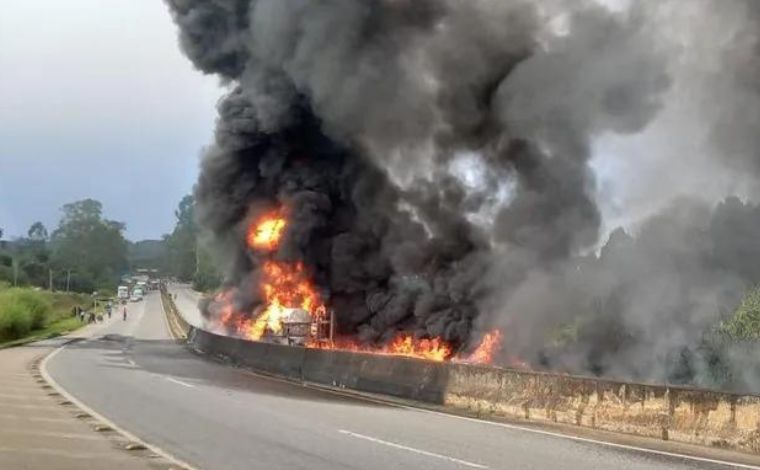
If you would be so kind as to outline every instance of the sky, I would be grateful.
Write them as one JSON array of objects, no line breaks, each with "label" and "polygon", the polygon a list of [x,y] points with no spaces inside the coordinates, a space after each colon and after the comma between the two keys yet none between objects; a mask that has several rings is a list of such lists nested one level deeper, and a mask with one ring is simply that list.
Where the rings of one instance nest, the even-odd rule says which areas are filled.
[{"label": "sky", "polygon": [[200,153],[212,138],[216,103],[225,91],[215,78],[198,73],[181,53],[177,43],[177,31],[162,0],[3,0],[3,12],[0,16],[0,225],[6,239],[24,235],[31,224],[40,220],[52,231],[59,221],[63,204],[90,197],[102,201],[106,218],[127,223],[126,237],[132,240],[159,238],[174,227],[174,210],[182,197],[190,192],[197,176]]}]

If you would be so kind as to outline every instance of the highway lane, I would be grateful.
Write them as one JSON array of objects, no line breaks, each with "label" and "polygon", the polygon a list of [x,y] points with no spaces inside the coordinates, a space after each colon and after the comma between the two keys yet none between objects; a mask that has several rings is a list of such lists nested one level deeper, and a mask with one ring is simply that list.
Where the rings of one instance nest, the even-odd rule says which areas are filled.
[{"label": "highway lane", "polygon": [[142,304],[131,304],[128,322],[114,322],[103,329],[96,338],[71,345],[50,360],[47,367],[52,377],[77,398],[129,431],[185,461],[204,469],[427,469],[573,469],[606,468],[645,470],[699,468],[722,469],[731,467],[609,447],[514,429],[497,427],[481,422],[364,401],[266,378],[199,357],[169,339],[158,294],[150,294]]},{"label": "highway lane", "polygon": [[201,299],[201,294],[191,289],[190,286],[183,284],[171,284],[168,289],[171,294],[175,296],[175,304],[180,312],[182,312],[183,318],[189,323],[194,326],[199,327],[203,327],[203,321],[198,305]]}]

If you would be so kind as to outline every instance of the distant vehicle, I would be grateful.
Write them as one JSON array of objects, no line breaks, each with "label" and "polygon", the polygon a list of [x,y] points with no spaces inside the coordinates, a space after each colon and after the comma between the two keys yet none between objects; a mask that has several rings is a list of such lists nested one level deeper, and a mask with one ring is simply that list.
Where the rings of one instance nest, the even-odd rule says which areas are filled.
[{"label": "distant vehicle", "polygon": [[137,302],[143,300],[144,295],[144,291],[142,289],[138,288],[133,288],[130,296],[129,299],[131,302]]},{"label": "distant vehicle", "polygon": [[129,290],[128,286],[122,285],[118,287],[118,293],[117,295],[118,299],[123,299],[121,300],[129,299],[130,295],[129,294]]}]

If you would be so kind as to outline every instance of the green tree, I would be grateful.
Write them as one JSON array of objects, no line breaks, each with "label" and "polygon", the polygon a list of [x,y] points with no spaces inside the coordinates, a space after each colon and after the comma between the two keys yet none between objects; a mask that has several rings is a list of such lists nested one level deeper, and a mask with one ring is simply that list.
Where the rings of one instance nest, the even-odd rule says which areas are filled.
[{"label": "green tree", "polygon": [[50,257],[49,248],[47,243],[48,237],[48,232],[45,226],[40,222],[36,222],[32,224],[27,232],[28,238],[19,240],[16,244],[16,255],[18,262],[18,266],[25,284],[29,284],[40,287],[49,287],[49,281]]},{"label": "green tree", "polygon": [[175,213],[176,219],[176,224],[172,233],[164,236],[165,255],[163,271],[185,282],[192,282],[196,289],[204,291],[213,289],[219,286],[221,282],[221,277],[215,268],[211,254],[200,240],[200,231],[195,220],[195,202],[192,196],[188,195],[181,200]]},{"label": "green tree", "polygon": [[718,325],[717,332],[732,341],[753,340],[760,340],[760,287],[757,287],[747,292],[742,302],[730,318],[726,319]]},{"label": "green tree", "polygon": [[92,199],[87,199],[62,206],[63,216],[57,228],[51,236],[52,255],[51,264],[58,274],[74,272],[72,290],[85,291],[95,288],[111,286],[117,282],[120,276],[127,268],[127,242],[123,235],[125,228],[123,223],[105,219],[102,213],[102,203]]},{"label": "green tree", "polygon": [[38,221],[33,224],[29,229],[27,233],[30,240],[38,242],[42,242],[47,241],[48,237],[48,232],[46,228],[42,223]]},{"label": "green tree", "polygon": [[197,267],[196,272],[193,278],[193,288],[199,291],[209,291],[217,288],[221,285],[222,279],[213,262],[213,257],[205,245],[199,240],[197,243]]},{"label": "green tree", "polygon": [[181,280],[188,281],[193,279],[197,270],[197,242],[198,230],[194,216],[194,197],[188,194],[181,200],[175,213],[177,221],[172,233],[164,237],[167,253],[166,269],[171,274]]}]

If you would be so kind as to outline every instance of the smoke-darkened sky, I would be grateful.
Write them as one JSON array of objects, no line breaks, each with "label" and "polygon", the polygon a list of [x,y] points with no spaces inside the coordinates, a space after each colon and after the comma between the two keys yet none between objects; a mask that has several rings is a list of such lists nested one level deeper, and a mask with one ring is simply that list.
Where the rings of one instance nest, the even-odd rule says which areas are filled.
[{"label": "smoke-darkened sky", "polygon": [[5,238],[23,235],[33,222],[39,220],[52,229],[58,222],[61,204],[88,197],[102,200],[107,217],[127,223],[129,239],[155,238],[171,230],[174,223],[173,211],[182,196],[190,192],[197,175],[198,155],[211,138],[217,100],[223,91],[216,80],[196,72],[177,47],[176,30],[164,3],[157,0],[4,0],[0,22],[0,227],[6,232]]}]

